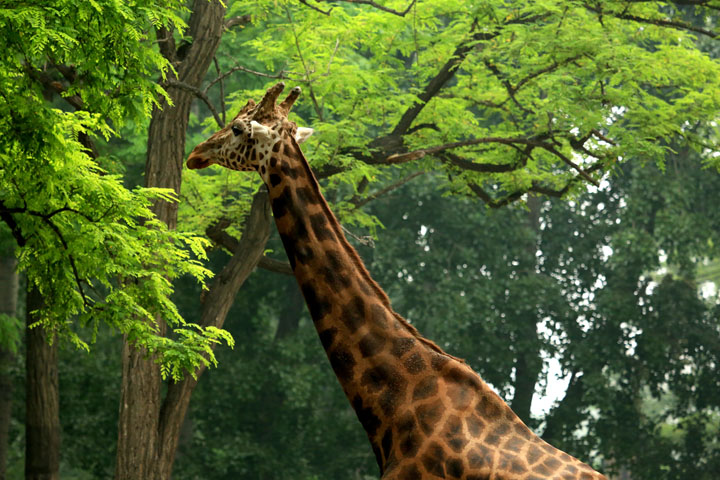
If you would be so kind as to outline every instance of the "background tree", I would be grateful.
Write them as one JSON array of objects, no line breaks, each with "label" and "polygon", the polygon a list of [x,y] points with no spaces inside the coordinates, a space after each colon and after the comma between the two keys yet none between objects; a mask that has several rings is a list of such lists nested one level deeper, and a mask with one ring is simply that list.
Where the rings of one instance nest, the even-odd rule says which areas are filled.
[{"label": "background tree", "polygon": [[[230,373],[212,372],[200,386],[189,419],[181,429],[195,378],[170,383],[165,398],[156,365],[143,359],[143,352],[124,347],[125,375],[117,460],[110,447],[82,453],[83,435],[107,444],[108,427],[81,434],[76,428],[65,449],[73,470],[107,477],[109,464],[117,463],[116,477],[168,477],[176,445],[181,445],[176,477],[250,478],[294,475],[301,478],[376,475],[376,467],[328,368],[290,280],[271,272],[257,273],[239,290],[255,263],[280,272],[287,269],[274,237],[262,259],[267,222],[259,196],[254,209],[249,201],[260,181],[230,172],[187,173],[179,188],[183,153],[240,107],[278,77],[303,86],[305,94],[294,118],[319,132],[305,149],[336,212],[364,244],[375,233],[376,249],[360,245],[373,273],[390,294],[397,308],[449,351],[464,357],[532,422],[577,455],[631,467],[634,473],[650,476],[660,463],[633,449],[615,427],[627,419],[667,453],[700,436],[684,432],[712,431],[711,406],[700,416],[687,415],[699,400],[691,395],[676,415],[647,416],[651,398],[671,406],[670,384],[663,385],[657,362],[644,359],[654,348],[622,349],[638,332],[641,316],[633,280],[650,275],[659,266],[654,234],[616,230],[642,217],[623,217],[631,190],[622,186],[627,175],[645,176],[640,165],[665,164],[670,147],[684,153],[690,167],[717,167],[718,62],[713,52],[718,2],[682,2],[484,2],[280,2],[263,0],[252,3],[200,1],[168,22],[143,22],[141,42],[126,51],[142,51],[156,41],[160,54],[141,80],[127,75],[117,81],[134,93],[158,79],[174,103],[154,112],[151,127],[139,120],[140,133],[123,130],[124,140],[96,141],[98,152],[115,156],[108,166],[126,163],[125,183],[170,187],[181,194],[179,232],[206,233],[219,248],[209,255],[218,279],[205,295],[182,279],[175,299],[183,314],[204,326],[221,327],[226,317],[235,320],[226,328],[242,341],[235,352],[218,352]],[[551,357],[561,365],[569,385],[567,395],[544,421],[531,415],[532,397],[546,380]],[[714,312],[685,290],[689,324],[705,319],[703,340],[713,338]],[[175,227],[174,207],[158,200],[152,208],[167,225]],[[91,362],[71,377],[77,389],[98,375]],[[140,331],[171,318],[155,311],[134,323]],[[686,450],[711,465],[712,441]],[[3,219],[40,218],[7,203]],[[482,205],[503,206],[527,200],[528,210],[508,208],[490,214]],[[698,250],[685,256],[685,271],[714,249]],[[677,473],[692,464],[689,456],[663,469]],[[654,372],[631,381],[638,361]],[[622,302],[602,297],[598,277]],[[574,195],[574,203],[547,202],[547,196]],[[132,361],[138,366],[136,385],[128,374]],[[590,196],[582,193],[592,182],[601,187]],[[670,312],[676,305],[658,306],[652,312]],[[75,85],[57,69],[60,84]],[[645,246],[622,251],[640,238]],[[164,78],[158,65],[174,66]],[[227,310],[239,289],[236,310]],[[148,428],[131,428],[145,417]],[[133,268],[152,261],[145,254]],[[190,26],[183,36],[180,17]],[[686,359],[682,346],[673,355]],[[607,177],[611,169],[625,177]],[[104,388],[95,401],[108,398]]]}]

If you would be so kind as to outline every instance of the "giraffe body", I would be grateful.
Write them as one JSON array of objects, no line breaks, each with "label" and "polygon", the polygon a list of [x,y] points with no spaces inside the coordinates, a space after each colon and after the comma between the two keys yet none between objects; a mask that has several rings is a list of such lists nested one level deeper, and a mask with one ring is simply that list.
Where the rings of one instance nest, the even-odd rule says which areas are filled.
[{"label": "giraffe body", "polygon": [[201,168],[216,163],[233,169],[258,171],[268,187],[274,217],[288,257],[331,365],[346,395],[368,435],[384,480],[407,480],[440,478],[462,480],[600,480],[606,478],[578,460],[546,443],[530,431],[503,400],[462,361],[445,353],[392,310],[388,296],[373,280],[356,252],[344,237],[340,226],[322,195],[317,182],[299,146],[312,132],[308,129],[299,129],[287,119],[287,113],[300,92],[296,87],[278,108],[274,103],[283,86],[279,84],[270,89],[259,105],[249,102],[232,122],[193,150],[188,160],[189,168]]}]

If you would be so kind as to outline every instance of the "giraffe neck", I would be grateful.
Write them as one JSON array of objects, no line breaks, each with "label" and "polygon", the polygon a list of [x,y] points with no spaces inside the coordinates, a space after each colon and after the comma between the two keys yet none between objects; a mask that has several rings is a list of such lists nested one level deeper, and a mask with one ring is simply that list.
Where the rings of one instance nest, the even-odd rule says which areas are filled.
[{"label": "giraffe neck", "polygon": [[274,154],[260,171],[269,191],[275,221],[295,276],[304,296],[322,344],[339,381],[367,434],[384,478],[495,478],[499,480],[527,480],[533,478],[561,478],[589,480],[605,479],[586,465],[545,443],[530,431],[499,396],[463,362],[445,353],[392,310],[387,295],[371,278],[357,253],[347,241],[338,222],[330,210],[297,143],[291,138],[274,145]]}]

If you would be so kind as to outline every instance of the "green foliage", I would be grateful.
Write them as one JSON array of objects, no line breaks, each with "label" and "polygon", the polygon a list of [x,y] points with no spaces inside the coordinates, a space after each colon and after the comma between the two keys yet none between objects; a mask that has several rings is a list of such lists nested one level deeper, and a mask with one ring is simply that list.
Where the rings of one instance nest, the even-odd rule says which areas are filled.
[{"label": "green foliage", "polygon": [[[209,344],[231,340],[224,332],[206,331],[184,321],[170,300],[173,280],[187,274],[202,282],[211,274],[201,264],[207,242],[197,236],[169,231],[165,225],[153,219],[150,204],[155,199],[174,201],[170,192],[156,189],[125,189],[119,176],[106,173],[88,153],[87,139],[96,136],[107,138],[128,120],[143,121],[163,92],[150,74],[164,74],[170,65],[156,52],[145,33],[149,28],[172,25],[182,29],[180,2],[59,1],[0,10],[0,47],[3,51],[0,81],[0,212],[18,244],[19,267],[43,295],[46,307],[40,314],[40,323],[85,349],[89,340],[78,335],[76,325],[90,324],[94,332],[102,320],[163,360],[163,373],[177,379],[202,364],[215,363]],[[155,319],[160,315],[179,334],[175,340],[160,336]],[[76,111],[66,111],[44,100],[51,93],[60,93]]]}]

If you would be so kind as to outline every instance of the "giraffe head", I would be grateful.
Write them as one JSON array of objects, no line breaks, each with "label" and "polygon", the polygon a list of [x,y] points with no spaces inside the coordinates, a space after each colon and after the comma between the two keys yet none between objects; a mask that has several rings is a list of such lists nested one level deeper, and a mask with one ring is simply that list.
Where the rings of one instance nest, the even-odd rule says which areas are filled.
[{"label": "giraffe head", "polygon": [[258,105],[251,99],[230,122],[205,141],[194,148],[187,160],[187,166],[191,169],[201,169],[216,163],[229,169],[245,171],[252,170],[261,172],[271,156],[274,146],[291,135],[300,144],[314,132],[309,128],[297,127],[295,123],[287,119],[290,110],[302,90],[298,87],[293,88],[280,105],[275,104],[278,97],[284,88],[284,83],[280,82],[267,90],[266,94]]}]

